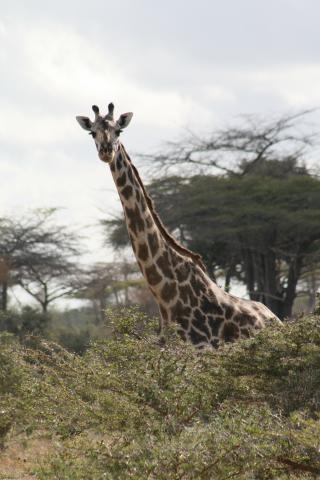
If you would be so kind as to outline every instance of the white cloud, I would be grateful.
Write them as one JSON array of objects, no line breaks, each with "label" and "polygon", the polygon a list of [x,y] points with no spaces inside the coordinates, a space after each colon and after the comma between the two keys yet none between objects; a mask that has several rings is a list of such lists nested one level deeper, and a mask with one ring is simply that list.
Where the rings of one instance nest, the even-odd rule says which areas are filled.
[{"label": "white cloud", "polygon": [[319,87],[320,81],[320,63],[318,64],[292,64],[275,67],[271,67],[267,69],[259,69],[248,72],[242,72],[239,76],[242,80],[242,82],[247,84],[262,96],[267,92],[271,92],[283,98],[289,107],[301,108],[311,106],[318,106],[320,99],[320,91]]},{"label": "white cloud", "polygon": [[[7,199],[7,203],[15,206],[18,211],[20,206],[35,208],[45,204],[45,206],[63,206],[67,203],[72,211],[72,215],[76,221],[90,223],[92,218],[96,216],[97,211],[100,206],[106,206],[111,200],[111,206],[115,206],[117,195],[108,168],[92,156],[92,163],[80,161],[76,156],[68,155],[61,151],[53,151],[46,149],[36,149],[27,153],[19,163],[10,158],[1,163],[2,195]],[[111,195],[105,192],[106,187],[111,190]],[[108,197],[108,203],[104,200]]]},{"label": "white cloud", "polygon": [[0,37],[3,37],[1,38],[5,37],[5,36],[7,32],[6,26],[5,26],[4,22],[0,20]]},{"label": "white cloud", "polygon": [[136,83],[126,75],[126,70],[121,68],[112,52],[113,46],[108,44],[103,49],[92,43],[88,44],[85,38],[71,31],[63,30],[55,26],[48,29],[36,28],[28,38],[26,45],[26,52],[31,69],[34,82],[47,91],[49,95],[63,96],[69,104],[71,101],[73,105],[90,105],[94,101],[102,106],[106,106],[109,99],[120,99],[121,104],[116,105],[119,111],[127,111],[128,107],[139,112],[138,122],[141,124],[145,123],[155,127],[168,127],[180,125],[198,109],[203,110],[193,99],[174,90],[168,89],[159,90],[156,85],[152,88]]},{"label": "white cloud", "polygon": [[[170,88],[159,90],[157,86],[151,87],[136,83],[126,73],[117,62],[111,47],[102,48],[92,43],[88,44],[87,39],[70,29],[66,29],[57,25],[50,24],[41,27],[37,25],[26,27],[19,25],[15,32],[13,51],[19,47],[19,57],[22,64],[17,66],[23,73],[27,87],[32,84],[32,89],[51,101],[56,98],[56,111],[45,111],[45,106],[38,103],[32,98],[32,104],[26,113],[20,105],[15,107],[9,102],[4,107],[6,122],[0,126],[0,136],[8,135],[7,124],[15,125],[9,134],[9,139],[21,142],[48,142],[65,138],[73,135],[74,129],[71,125],[74,120],[69,111],[84,105],[89,107],[93,102],[101,105],[101,108],[113,99],[120,99],[120,103],[116,105],[118,113],[131,109],[139,112],[137,123],[162,128],[177,128],[197,116],[205,120],[212,116],[210,110],[189,95]],[[226,97],[228,95],[222,87],[211,85],[207,92],[210,98]],[[11,36],[9,42],[13,41]]]},{"label": "white cloud", "polygon": [[56,112],[48,113],[33,111],[30,108],[27,112],[22,110],[18,105],[14,105],[10,106],[9,103],[4,103],[1,108],[0,129],[0,139],[4,140],[8,143],[23,145],[29,144],[30,148],[32,145],[36,148],[40,145],[46,145],[52,143],[56,143],[70,140],[70,137],[76,139],[76,132],[74,119],[66,114],[60,114]]},{"label": "white cloud", "polygon": [[[142,32],[121,28],[121,42],[117,45],[116,26],[108,38],[101,26],[103,21],[95,15],[91,8],[91,29],[95,21],[100,27],[95,35],[86,33],[86,22],[81,26],[76,16],[68,23],[42,12],[41,22],[34,12],[27,20],[17,14],[0,20],[0,66],[2,73],[0,139],[11,153],[0,152],[1,202],[2,210],[27,205],[34,207],[62,205],[69,207],[65,217],[82,225],[97,221],[99,206],[109,211],[119,211],[119,201],[111,178],[98,162],[93,143],[80,129],[74,118],[77,114],[90,115],[92,102],[105,109],[109,101],[115,101],[117,114],[130,110],[135,113],[134,121],[125,135],[125,143],[134,151],[145,151],[153,142],[155,148],[161,141],[176,138],[182,127],[187,126],[195,131],[203,131],[230,115],[273,108],[314,106],[320,99],[320,62],[281,64],[269,60],[264,63],[257,46],[252,46],[259,63],[252,62],[255,67],[248,68],[248,54],[242,64],[240,57],[233,60],[242,50],[242,40],[228,35],[228,53],[236,46],[236,53],[223,63],[223,44],[218,58],[216,53],[220,48],[214,32],[207,32],[215,48],[211,51],[209,41],[202,50],[197,30],[184,31],[182,26],[172,22],[172,36],[167,38],[155,30],[154,39],[148,43],[152,25]],[[173,40],[177,29],[183,30],[179,45]],[[193,46],[191,54],[183,41],[184,35]],[[163,26],[167,25],[167,18],[163,11]],[[135,20],[142,22],[138,13]],[[136,52],[129,59],[130,52]],[[135,48],[130,49],[131,41]]]},{"label": "white cloud", "polygon": [[211,85],[204,85],[201,92],[203,99],[218,102],[228,102],[235,101],[236,97],[234,92],[231,88],[227,88],[224,86],[219,85],[215,85],[209,84]]},{"label": "white cloud", "polygon": [[97,159],[91,150],[92,162],[85,162],[78,159],[77,155],[66,154],[62,151],[57,151],[45,148],[38,148],[33,151],[29,150],[18,163],[13,156],[1,161],[1,190],[0,215],[22,215],[25,210],[42,207],[68,207],[59,213],[58,218],[72,228],[76,226],[83,228],[83,233],[86,237],[85,243],[93,260],[97,260],[103,253],[101,232],[98,226],[98,219],[112,212],[116,213],[120,211],[120,202],[108,167]]},{"label": "white cloud", "polygon": [[[78,32],[72,27],[50,22],[41,24],[17,22],[9,27],[0,23],[0,34],[4,40],[1,51],[6,53],[6,60],[3,64],[4,69],[11,63],[16,66],[15,76],[25,83],[26,98],[23,105],[16,104],[13,97],[3,99],[0,123],[0,137],[8,142],[25,143],[40,145],[76,142],[79,137],[74,118],[75,114],[90,114],[91,103],[97,103],[102,109],[111,100],[120,102],[116,104],[117,112],[132,110],[136,113],[135,126],[171,130],[174,136],[180,128],[186,125],[199,130],[219,119],[219,113],[226,107],[236,112],[240,93],[245,92],[261,99],[261,106],[265,97],[281,98],[289,107],[299,107],[313,104],[319,101],[320,64],[272,66],[263,69],[259,67],[250,69],[210,67],[206,65],[205,72],[198,71],[198,83],[194,84],[195,75],[193,70],[191,88],[174,84],[159,88],[155,80],[154,85],[140,83],[128,71],[121,55],[117,55],[113,43],[99,43]],[[171,51],[166,51],[172,70],[173,66]],[[161,63],[165,64],[165,55],[163,51]],[[240,110],[245,111],[245,105]]]}]

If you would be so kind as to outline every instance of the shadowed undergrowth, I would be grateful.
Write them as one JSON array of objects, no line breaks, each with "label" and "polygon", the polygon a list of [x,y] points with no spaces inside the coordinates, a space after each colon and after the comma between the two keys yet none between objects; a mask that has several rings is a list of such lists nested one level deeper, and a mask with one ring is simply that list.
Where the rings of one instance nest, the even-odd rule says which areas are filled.
[{"label": "shadowed undergrowth", "polygon": [[10,335],[2,334],[0,346],[0,439],[3,449],[0,453],[0,479],[1,475],[1,458],[11,440],[22,434],[31,439],[42,434],[55,442],[50,455],[38,458],[35,450],[33,466],[28,465],[29,473],[40,479],[90,480],[107,479],[272,479],[317,478],[320,474],[320,316],[308,316],[281,327],[269,327],[252,339],[225,346],[218,351],[195,351],[193,347],[183,343],[173,335],[165,348],[157,345],[154,323],[135,310],[123,310],[107,314],[113,321],[114,333],[111,339],[95,342],[82,357],[67,352],[56,344],[30,337],[21,345]]}]

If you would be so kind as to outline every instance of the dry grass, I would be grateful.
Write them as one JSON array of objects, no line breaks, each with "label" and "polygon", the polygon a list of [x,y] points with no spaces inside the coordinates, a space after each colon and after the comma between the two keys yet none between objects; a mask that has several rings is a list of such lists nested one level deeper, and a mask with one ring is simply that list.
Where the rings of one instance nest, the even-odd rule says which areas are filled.
[{"label": "dry grass", "polygon": [[37,463],[38,465],[42,458],[56,451],[60,444],[57,440],[50,439],[44,433],[30,437],[26,436],[25,434],[16,436],[12,434],[8,440],[4,449],[0,451],[0,480],[33,480],[39,478],[31,472]]}]

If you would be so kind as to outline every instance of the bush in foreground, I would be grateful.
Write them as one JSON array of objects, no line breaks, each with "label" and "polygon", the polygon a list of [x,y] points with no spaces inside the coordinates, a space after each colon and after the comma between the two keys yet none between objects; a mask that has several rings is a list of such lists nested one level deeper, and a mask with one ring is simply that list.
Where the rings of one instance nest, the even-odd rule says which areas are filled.
[{"label": "bush in foreground", "polygon": [[79,480],[116,479],[273,479],[316,478],[320,473],[320,316],[309,316],[284,326],[267,328],[252,339],[223,347],[217,351],[197,351],[191,346],[183,343],[173,335],[165,347],[158,346],[153,322],[135,310],[124,310],[116,313],[108,312],[114,327],[113,338],[94,343],[82,357],[69,353],[57,345],[31,337],[21,347],[9,336],[2,337],[0,358],[0,375],[1,407],[3,421],[2,438],[14,431],[43,432],[61,439],[60,447],[45,461],[34,467],[39,479]]}]

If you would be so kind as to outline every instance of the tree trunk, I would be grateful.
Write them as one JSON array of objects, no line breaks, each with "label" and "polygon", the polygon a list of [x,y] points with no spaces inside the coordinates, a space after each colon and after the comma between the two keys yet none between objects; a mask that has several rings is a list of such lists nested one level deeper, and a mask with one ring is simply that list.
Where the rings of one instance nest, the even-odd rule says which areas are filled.
[{"label": "tree trunk", "polygon": [[313,312],[315,308],[316,304],[317,290],[318,290],[317,279],[315,271],[312,271],[309,278],[307,283],[308,285],[308,302],[307,306],[308,312]]},{"label": "tree trunk", "polygon": [[6,311],[7,310],[8,298],[8,285],[6,281],[5,280],[2,284],[1,293],[1,309],[2,311]]},{"label": "tree trunk", "polygon": [[120,304],[118,293],[117,289],[115,288],[114,287],[113,291],[116,301],[116,305],[119,306]]},{"label": "tree trunk", "polygon": [[270,310],[278,316],[281,317],[283,313],[283,292],[279,290],[277,281],[279,272],[276,267],[276,260],[275,256],[273,252],[268,252],[264,259],[264,285],[265,299],[264,303]]},{"label": "tree trunk", "polygon": [[301,270],[302,264],[302,258],[298,256],[290,262],[288,276],[288,284],[286,290],[283,306],[282,318],[290,318],[292,314],[292,310],[295,298],[296,298],[296,289]]},{"label": "tree trunk", "polygon": [[42,304],[43,313],[47,314],[49,302],[48,295],[48,289],[46,284],[44,284],[43,288],[44,298]]},{"label": "tree trunk", "polygon": [[106,302],[104,294],[99,297],[99,306],[98,311],[99,309],[99,315],[97,324],[102,323],[104,322],[105,318]]},{"label": "tree trunk", "polygon": [[226,292],[228,292],[230,291],[231,279],[231,269],[229,268],[227,268],[225,276],[225,286],[224,288]]},{"label": "tree trunk", "polygon": [[127,282],[128,278],[128,276],[126,272],[124,275],[125,288],[124,297],[124,302],[125,306],[128,306],[129,304],[129,290]]},{"label": "tree trunk", "polygon": [[244,252],[246,259],[244,267],[245,267],[245,281],[250,300],[256,301],[258,300],[256,291],[255,287],[254,266],[254,261],[252,253],[248,250]]},{"label": "tree trunk", "polygon": [[1,256],[0,259],[0,275],[1,295],[1,299],[0,297],[1,304],[0,306],[2,311],[6,311],[7,310],[8,302],[8,285],[10,273],[10,269],[9,267],[10,263],[8,258]]}]

